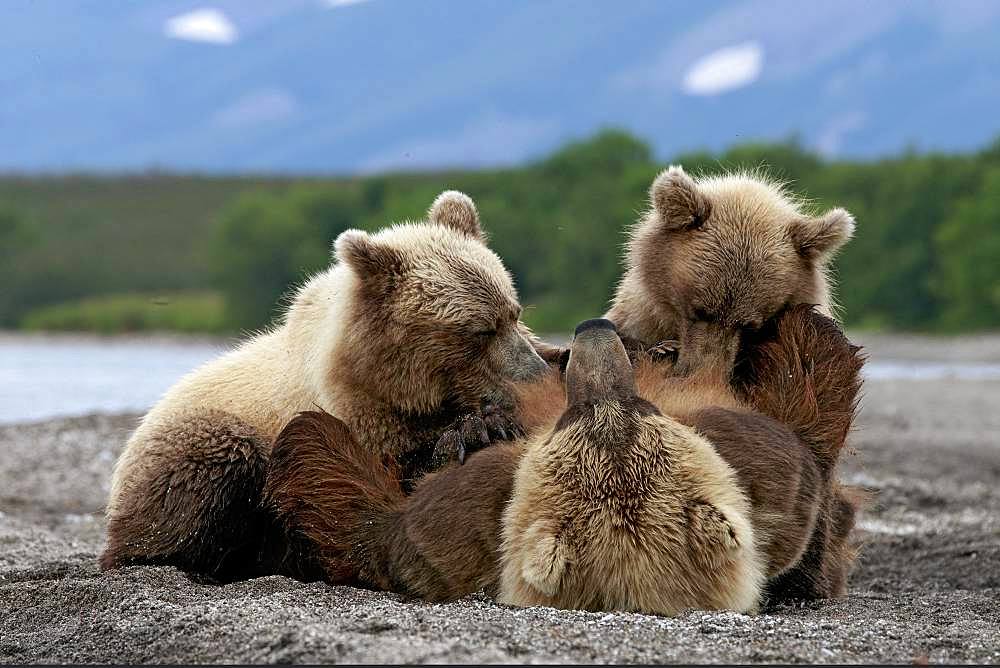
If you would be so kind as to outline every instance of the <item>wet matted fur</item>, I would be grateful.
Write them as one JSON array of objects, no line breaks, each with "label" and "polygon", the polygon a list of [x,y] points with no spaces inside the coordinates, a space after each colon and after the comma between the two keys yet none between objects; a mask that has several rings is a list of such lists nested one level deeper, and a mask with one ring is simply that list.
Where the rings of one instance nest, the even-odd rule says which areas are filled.
[{"label": "wet matted fur", "polygon": [[[798,305],[764,329],[747,345],[737,368],[736,380],[738,393],[757,411],[792,428],[814,457],[822,478],[822,495],[814,530],[801,562],[769,584],[769,595],[776,600],[784,598],[823,598],[844,595],[849,572],[857,558],[857,545],[850,539],[858,510],[869,500],[866,490],[841,485],[836,478],[836,467],[858,408],[862,386],[862,368],[866,358],[860,348],[850,342],[836,323],[815,313],[805,305]],[[783,481],[773,478],[769,484],[780,490]],[[762,473],[757,476],[758,483],[769,479]]]}]

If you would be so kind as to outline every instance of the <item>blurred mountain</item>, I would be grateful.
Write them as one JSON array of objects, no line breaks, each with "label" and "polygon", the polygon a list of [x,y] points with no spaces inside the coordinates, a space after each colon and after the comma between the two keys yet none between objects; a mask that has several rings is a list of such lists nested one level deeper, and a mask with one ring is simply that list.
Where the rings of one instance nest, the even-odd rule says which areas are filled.
[{"label": "blurred mountain", "polygon": [[0,171],[122,170],[160,168],[173,170],[339,172],[510,164],[543,154],[562,142],[606,126],[620,126],[652,141],[661,157],[699,148],[715,149],[740,141],[798,136],[803,144],[830,156],[875,157],[907,148],[961,150],[984,144],[1000,130],[1000,2],[970,0],[909,2],[750,0],[739,2],[629,2],[394,0],[218,0],[207,5],[178,0],[7,0],[0,9]]}]

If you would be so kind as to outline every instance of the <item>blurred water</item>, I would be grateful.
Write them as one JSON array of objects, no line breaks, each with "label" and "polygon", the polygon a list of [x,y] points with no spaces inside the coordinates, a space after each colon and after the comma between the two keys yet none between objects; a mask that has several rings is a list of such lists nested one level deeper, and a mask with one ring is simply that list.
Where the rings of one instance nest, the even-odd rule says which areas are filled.
[{"label": "blurred water", "polygon": [[1000,364],[973,362],[926,362],[881,360],[883,361],[871,361],[865,365],[865,377],[876,380],[937,380],[944,379],[973,381],[980,380],[1000,380]]},{"label": "blurred water", "polygon": [[[92,338],[3,335],[0,339],[0,423],[30,421],[56,416],[79,415],[97,412],[141,412],[147,409],[182,375],[227,349],[223,342],[149,339]],[[882,360],[868,362],[866,375],[873,380],[1000,380],[1000,364],[992,363],[902,361]]]},{"label": "blurred water", "polygon": [[140,412],[146,410],[182,375],[226,349],[222,343],[162,340],[2,336],[0,340],[0,423],[27,421],[62,415],[78,415],[97,412]]}]

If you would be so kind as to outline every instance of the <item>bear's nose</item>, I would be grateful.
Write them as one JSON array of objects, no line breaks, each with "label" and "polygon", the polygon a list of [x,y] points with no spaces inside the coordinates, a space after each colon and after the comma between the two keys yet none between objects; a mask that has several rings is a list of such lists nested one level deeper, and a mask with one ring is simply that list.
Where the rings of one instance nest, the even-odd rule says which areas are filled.
[{"label": "bear's nose", "polygon": [[617,333],[617,329],[614,323],[608,319],[600,318],[596,318],[583,321],[576,328],[574,334],[574,339],[583,332],[592,329],[603,329],[610,330]]}]

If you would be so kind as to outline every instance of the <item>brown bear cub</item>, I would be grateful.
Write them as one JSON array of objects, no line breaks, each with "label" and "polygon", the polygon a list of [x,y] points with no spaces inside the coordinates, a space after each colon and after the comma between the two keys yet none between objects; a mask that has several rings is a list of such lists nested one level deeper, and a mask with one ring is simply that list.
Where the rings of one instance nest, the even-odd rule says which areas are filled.
[{"label": "brown bear cub", "polygon": [[847,211],[837,208],[813,218],[780,186],[751,174],[739,173],[693,179],[679,167],[670,167],[656,178],[650,188],[650,210],[632,229],[626,253],[626,270],[606,317],[614,322],[623,338],[649,346],[662,341],[679,341],[678,369],[683,374],[709,363],[731,365],[738,351],[741,332],[754,331],[786,306],[802,303],[818,305],[820,312],[830,316],[833,308],[827,266],[834,253],[853,235],[854,220]]},{"label": "brown bear cub", "polygon": [[[490,426],[502,430],[502,415],[479,415],[482,404],[514,405],[509,383],[531,380],[548,370],[519,319],[521,310],[510,274],[487,245],[473,201],[453,191],[442,193],[431,206],[426,221],[394,225],[373,234],[348,229],[336,239],[334,265],[309,279],[298,291],[282,323],[184,377],[146,414],[116,465],[108,507],[108,542],[100,561],[104,569],[136,563],[167,564],[225,580],[274,571],[260,544],[272,529],[273,517],[260,504],[273,441],[286,422],[302,411],[318,406],[341,417],[366,449],[398,459],[408,480],[428,470],[440,436],[456,424],[475,426],[456,442],[446,442],[445,457],[461,456],[467,437],[481,437]],[[279,543],[269,547],[279,553],[286,547]],[[476,418],[456,423],[465,414]]]},{"label": "brown bear cub", "polygon": [[[860,387],[861,358],[832,321],[802,305],[777,316],[775,323],[760,332],[757,343],[740,362],[751,381],[741,393],[742,401],[715,374],[675,380],[664,365],[643,357],[636,364],[637,394],[678,412],[680,419],[705,436],[734,471],[751,504],[751,520],[766,567],[771,599],[841,595],[853,557],[848,535],[853,526],[856,497],[842,494],[833,477],[833,468],[852,421]],[[498,590],[503,508],[511,497],[514,477],[525,448],[524,441],[496,446],[472,456],[465,464],[424,477],[409,498],[400,490],[398,469],[357,444],[336,417],[310,412],[289,422],[274,448],[268,495],[291,535],[303,545],[304,553],[319,555],[326,578],[334,582],[355,582],[436,600],[451,599],[485,587]],[[568,405],[559,374],[549,373],[541,382],[522,386],[519,417],[533,435],[552,431]]]},{"label": "brown bear cub", "polygon": [[[626,272],[619,285],[613,304],[605,317],[615,322],[630,350],[646,351],[658,345],[677,350],[677,372],[681,374],[704,373],[732,375],[739,350],[749,350],[755,333],[777,313],[795,304],[813,304],[827,316],[834,312],[828,266],[835,253],[853,236],[855,221],[848,212],[837,207],[815,217],[804,212],[801,202],[788,194],[782,186],[753,174],[738,173],[692,179],[679,167],[670,167],[656,178],[650,188],[650,209],[633,229],[626,253]],[[844,515],[851,516],[858,502],[857,490],[837,490],[833,504]],[[781,589],[806,595],[825,588],[809,580],[796,581],[807,574],[797,573]],[[739,366],[733,382],[745,388],[747,379],[739,377]]]}]

